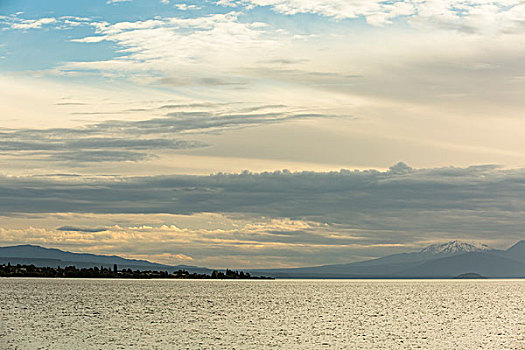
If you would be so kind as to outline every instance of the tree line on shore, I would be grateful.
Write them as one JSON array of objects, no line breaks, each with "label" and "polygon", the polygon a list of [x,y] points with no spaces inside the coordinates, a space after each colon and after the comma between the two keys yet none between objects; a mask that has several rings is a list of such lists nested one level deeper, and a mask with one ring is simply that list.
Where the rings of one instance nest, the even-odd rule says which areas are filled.
[{"label": "tree line on shore", "polygon": [[252,276],[248,273],[241,271],[235,271],[228,269],[224,272],[215,270],[210,274],[205,274],[191,273],[185,270],[180,270],[170,273],[167,271],[155,271],[149,270],[145,271],[128,269],[123,269],[119,270],[116,264],[112,269],[105,267],[94,267],[77,269],[75,266],[59,267],[38,267],[34,265],[12,265],[9,263],[0,265],[0,277],[36,277],[59,278],[120,278],[143,279],[241,279],[272,279],[272,278],[260,276]]}]

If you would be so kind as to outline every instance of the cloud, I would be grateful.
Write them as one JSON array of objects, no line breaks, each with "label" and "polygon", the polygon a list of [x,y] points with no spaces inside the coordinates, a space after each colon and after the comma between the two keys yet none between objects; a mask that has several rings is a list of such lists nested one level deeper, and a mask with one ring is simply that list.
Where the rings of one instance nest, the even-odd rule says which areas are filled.
[{"label": "cloud", "polygon": [[56,229],[57,231],[76,232],[94,233],[106,231],[108,229],[104,228],[82,228],[70,226],[63,226]]},{"label": "cloud", "polygon": [[142,152],[126,151],[125,150],[121,151],[101,150],[97,151],[85,150],[80,151],[66,152],[56,152],[51,155],[53,160],[70,164],[70,166],[77,167],[90,163],[111,162],[136,162],[146,160],[154,157],[154,155]]},{"label": "cloud", "polygon": [[174,6],[178,9],[182,11],[194,10],[198,10],[202,8],[201,7],[191,4],[179,3],[181,4],[175,4]]},{"label": "cloud", "polygon": [[48,27],[59,29],[73,28],[82,25],[87,25],[90,19],[82,17],[74,16],[48,17],[44,17],[33,19],[29,19],[21,18],[18,13],[10,16],[0,16],[0,27],[2,27],[13,30],[21,30],[40,29]]},{"label": "cloud", "polygon": [[51,18],[43,18],[36,20],[23,20],[17,23],[13,23],[10,28],[17,29],[32,29],[41,28],[43,25],[55,23],[58,21],[54,18],[50,17]]},{"label": "cloud", "polygon": [[188,139],[191,135],[219,133],[232,129],[279,123],[296,120],[334,117],[330,115],[311,113],[297,113],[286,111],[286,106],[256,106],[244,108],[244,112],[210,112],[204,111],[186,112],[177,110],[188,108],[215,108],[217,104],[201,103],[194,104],[162,105],[156,110],[168,112],[162,117],[135,121],[111,120],[76,128],[69,128],[0,130],[0,155],[16,155],[18,159],[33,159],[37,158],[69,163],[74,166],[85,163],[104,162],[140,161],[155,157],[157,152],[201,148],[209,145],[200,141]]},{"label": "cloud", "polygon": [[109,4],[119,3],[124,2],[129,2],[133,0],[107,0],[106,3]]},{"label": "cloud", "polygon": [[[99,70],[124,75],[141,72],[150,76],[153,81],[175,85],[198,85],[221,86],[247,84],[234,71],[243,60],[246,66],[245,58],[265,52],[279,44],[276,38],[272,38],[264,27],[240,21],[238,12],[231,12],[224,14],[211,14],[195,18],[161,17],[142,21],[113,23],[101,22],[91,23],[96,35],[72,39],[78,43],[98,43],[104,41],[115,43],[120,48],[118,56],[108,60],[91,62],[70,62],[61,67],[62,71],[80,71]],[[188,10],[197,8],[179,3],[179,7]],[[204,69],[208,73],[201,75]]]},{"label": "cloud", "polygon": [[[506,170],[495,166],[477,166],[461,168],[414,169],[401,162],[386,171],[291,172],[283,171],[262,173],[218,174],[207,176],[180,176],[72,178],[50,177],[0,177],[1,211],[5,217],[0,221],[0,241],[5,244],[25,241],[37,244],[66,246],[134,255],[182,254],[209,266],[227,266],[228,261],[251,266],[270,266],[278,260],[291,266],[340,262],[420,248],[429,242],[453,239],[484,241],[496,247],[502,247],[523,238],[525,169]],[[43,228],[43,222],[64,223],[59,229]]]},{"label": "cloud", "polygon": [[416,27],[429,27],[467,32],[485,31],[495,28],[502,31],[515,30],[520,30],[525,14],[525,8],[521,2],[516,0],[493,1],[489,0],[476,1],[462,0],[433,0],[429,1],[409,0],[386,1],[376,0],[361,1],[357,0],[244,0],[237,1],[229,0],[216,2],[219,5],[231,7],[242,6],[263,6],[270,7],[276,12],[287,15],[293,15],[307,13],[340,19],[365,18],[368,23],[377,26],[381,26],[389,24],[396,20],[403,20]]},{"label": "cloud", "polygon": [[[6,200],[0,204],[0,210],[5,213],[71,212],[120,213],[168,213],[173,214],[220,213],[241,214],[279,218],[300,218],[321,223],[340,225],[342,229],[364,230],[376,238],[395,231],[391,238],[399,241],[403,236],[462,235],[516,235],[522,222],[522,184],[525,180],[525,170],[502,170],[491,166],[460,168],[413,169],[400,163],[386,172],[372,171],[342,171],[325,173],[305,172],[293,173],[286,171],[267,173],[218,174],[207,176],[164,176],[91,180],[84,183],[76,177],[62,181],[54,179],[3,177],[0,182],[0,191]],[[501,218],[498,222],[493,221],[494,217]]]},{"label": "cloud", "polygon": [[63,130],[64,135],[60,135],[58,130],[38,130],[22,130],[3,134],[8,140],[0,141],[0,155],[17,154],[17,159],[30,158],[47,158],[52,161],[64,161],[78,165],[83,163],[102,162],[137,161],[152,157],[155,150],[171,150],[195,148],[207,146],[202,142],[169,138],[156,138],[128,139],[125,134],[119,137],[103,136],[103,132],[91,132],[85,129],[85,133],[78,132],[67,135],[68,130]]},{"label": "cloud", "polygon": [[[51,56],[53,69],[27,72],[36,78],[23,80],[21,72],[4,82],[4,129],[0,129],[0,156],[9,174],[52,172],[129,174],[128,162],[143,166],[132,173],[145,174],[172,172],[158,167],[176,164],[195,173],[184,154],[190,154],[208,169],[219,169],[224,161],[267,169],[271,157],[293,165],[293,161],[316,162],[326,169],[335,162],[381,167],[394,159],[407,158],[419,164],[466,164],[510,159],[516,164],[522,164],[523,76],[523,5],[517,1],[439,1],[245,0],[215,2],[228,8],[218,8],[203,3],[201,11],[190,11],[193,5],[163,6],[163,17],[145,14],[122,20],[104,14],[90,18],[66,17],[22,18],[21,14],[0,17],[2,29],[22,31],[19,35],[45,47],[31,35],[47,35],[56,29],[76,28],[62,37],[74,38],[59,57],[76,59],[65,63]],[[132,237],[142,235],[139,242],[160,257],[171,252],[157,250],[172,242],[173,255],[206,262],[206,256],[225,256],[247,261],[251,255],[259,257],[258,265],[274,256],[290,254],[289,263],[297,264],[319,253],[319,262],[333,256],[341,261],[360,246],[403,245],[435,239],[462,238],[513,240],[523,234],[523,170],[506,170],[490,167],[417,169],[399,163],[387,171],[293,172],[221,174],[207,176],[93,177],[79,176],[0,177],[1,212],[9,216],[52,216],[49,211],[74,215],[93,215],[90,222],[72,220],[30,232],[44,242],[72,243],[86,249],[107,232],[62,231],[54,228],[114,227],[117,223],[98,223],[106,215],[140,216],[136,223],[114,228],[104,249],[114,249],[120,236],[136,254],[146,254]],[[240,228],[210,228],[207,221],[188,234],[183,230],[164,230],[173,223],[147,221],[158,214],[188,216],[212,213],[220,216],[249,218],[260,230],[237,222]],[[50,89],[43,83],[45,74],[61,75],[60,81],[89,74],[80,89],[66,84]],[[72,55],[68,48],[93,50],[93,57]],[[350,124],[329,118],[352,114],[357,117]],[[2,48],[7,52],[17,46],[6,42]],[[74,97],[60,101],[64,91]],[[201,247],[190,252],[185,243]],[[264,126],[238,133],[241,128]],[[94,85],[111,87],[93,91]],[[252,6],[267,7],[251,12]]]},{"label": "cloud", "polygon": [[235,0],[219,0],[218,2],[217,0],[217,5],[229,7],[237,7],[239,4],[239,2]]},{"label": "cloud", "polygon": [[[496,105],[505,99],[505,106],[513,106],[504,112],[513,113],[521,103],[522,88],[519,82],[525,49],[519,37],[525,12],[517,2],[461,1],[397,1],[393,2],[371,1],[310,0],[306,1],[279,0],[236,1],[237,7],[226,13],[212,13],[218,9],[204,6],[205,11],[186,16],[179,14],[116,22],[101,19],[88,21],[71,18],[77,25],[90,26],[92,33],[87,36],[83,30],[72,34],[75,50],[82,44],[97,49],[111,43],[115,50],[111,58],[57,62],[55,67],[41,74],[81,76],[85,75],[109,78],[126,78],[136,86],[161,87],[193,96],[198,95],[208,99],[217,98],[230,101],[255,101],[274,104],[285,103],[305,107],[304,96],[312,96],[308,107],[324,105],[338,97],[330,108],[339,108],[341,100],[347,105],[360,106],[365,98],[380,108],[393,99],[412,104],[411,110],[431,105],[433,113],[444,110],[442,103],[458,106],[463,102],[461,114],[472,113],[473,107],[482,104]],[[268,23],[255,22],[245,6],[267,6],[283,14],[313,13],[329,17],[316,21],[321,27],[290,26],[283,16]],[[364,16],[369,22],[388,27],[380,29],[355,24],[344,19]],[[474,113],[485,113],[493,106],[484,106]],[[333,22],[334,16],[345,17]],[[490,87],[483,83],[491,79]],[[65,21],[65,16],[56,21]]]},{"label": "cloud", "polygon": [[[63,74],[91,74],[95,72],[114,77],[123,77],[141,85],[160,86],[194,94],[205,94],[209,97],[220,95],[222,99],[281,103],[285,90],[288,104],[304,105],[304,96],[309,95],[325,104],[336,96],[351,105],[362,105],[365,99],[379,108],[393,100],[412,104],[415,109],[431,105],[434,112],[443,110],[442,103],[458,106],[462,103],[462,114],[471,113],[473,106],[505,100],[514,106],[519,104],[522,87],[515,81],[521,74],[525,49],[519,37],[524,17],[516,2],[505,3],[452,1],[445,2],[429,1],[388,2],[378,1],[329,1],[255,0],[236,4],[268,6],[282,13],[312,13],[349,18],[366,16],[368,21],[390,27],[379,30],[364,26],[357,28],[349,21],[322,21],[322,28],[291,28],[283,21],[262,24],[252,21],[248,15],[237,10],[222,14],[209,14],[191,18],[165,17],[115,23],[91,22],[95,34],[76,38],[72,41],[89,45],[110,42],[117,46],[114,57],[104,60],[67,62],[56,69]],[[409,24],[388,23],[399,17]],[[319,101],[310,101],[310,107],[320,105]],[[492,81],[489,88],[484,83],[488,78]],[[490,110],[479,107],[479,114]],[[494,49],[485,50],[488,44]],[[331,108],[339,106],[339,100]]]},{"label": "cloud", "polygon": [[[268,260],[268,255],[283,254],[301,249],[315,249],[334,250],[352,242],[353,238],[349,236],[330,237],[326,226],[311,222],[287,219],[268,219],[260,218],[248,222],[215,215],[214,219],[230,222],[232,226],[225,228],[189,228],[172,225],[148,225],[126,226],[115,225],[104,228],[82,228],[66,226],[55,229],[29,227],[24,229],[16,228],[0,228],[0,243],[5,244],[17,244],[21,242],[46,246],[52,246],[70,250],[104,254],[117,254],[131,258],[145,258],[161,263],[178,264],[188,261],[210,266],[231,266],[232,262],[222,255],[226,255],[237,260],[244,260],[251,256],[252,266],[256,266],[261,263]],[[281,265],[288,261],[295,261],[294,257],[282,258]],[[195,219],[211,219],[210,215],[198,215]],[[176,216],[170,219],[177,220]]]}]

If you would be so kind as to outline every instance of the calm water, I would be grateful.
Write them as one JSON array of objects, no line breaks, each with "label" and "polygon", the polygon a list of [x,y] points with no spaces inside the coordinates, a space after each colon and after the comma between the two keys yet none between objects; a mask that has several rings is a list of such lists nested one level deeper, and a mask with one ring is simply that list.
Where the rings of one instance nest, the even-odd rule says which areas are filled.
[{"label": "calm water", "polygon": [[413,280],[322,280],[226,281],[150,280],[143,281],[109,280],[0,279],[0,349],[313,349],[525,349],[525,280],[435,280],[431,281]]}]

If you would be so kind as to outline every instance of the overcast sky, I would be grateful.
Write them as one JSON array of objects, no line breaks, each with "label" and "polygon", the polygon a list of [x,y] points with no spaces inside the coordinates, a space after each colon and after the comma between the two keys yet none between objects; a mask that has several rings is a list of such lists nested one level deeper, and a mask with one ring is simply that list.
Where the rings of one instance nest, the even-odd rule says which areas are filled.
[{"label": "overcast sky", "polygon": [[297,266],[348,262],[421,248],[430,243],[455,239],[480,241],[501,249],[524,237],[525,136],[525,4],[516,0],[416,0],[394,1],[362,0],[215,0],[184,1],[162,0],[1,0],[0,11],[0,245],[29,243],[81,252],[112,254],[166,263],[235,268]]}]

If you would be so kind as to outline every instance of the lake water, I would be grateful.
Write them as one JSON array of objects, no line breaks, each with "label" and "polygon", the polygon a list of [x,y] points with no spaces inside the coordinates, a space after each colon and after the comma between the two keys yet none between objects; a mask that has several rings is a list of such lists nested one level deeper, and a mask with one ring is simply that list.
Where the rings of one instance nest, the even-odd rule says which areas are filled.
[{"label": "lake water", "polygon": [[0,279],[0,349],[288,349],[525,349],[525,280],[285,280],[265,281],[247,280],[239,281],[197,280],[119,280],[7,279]]}]

